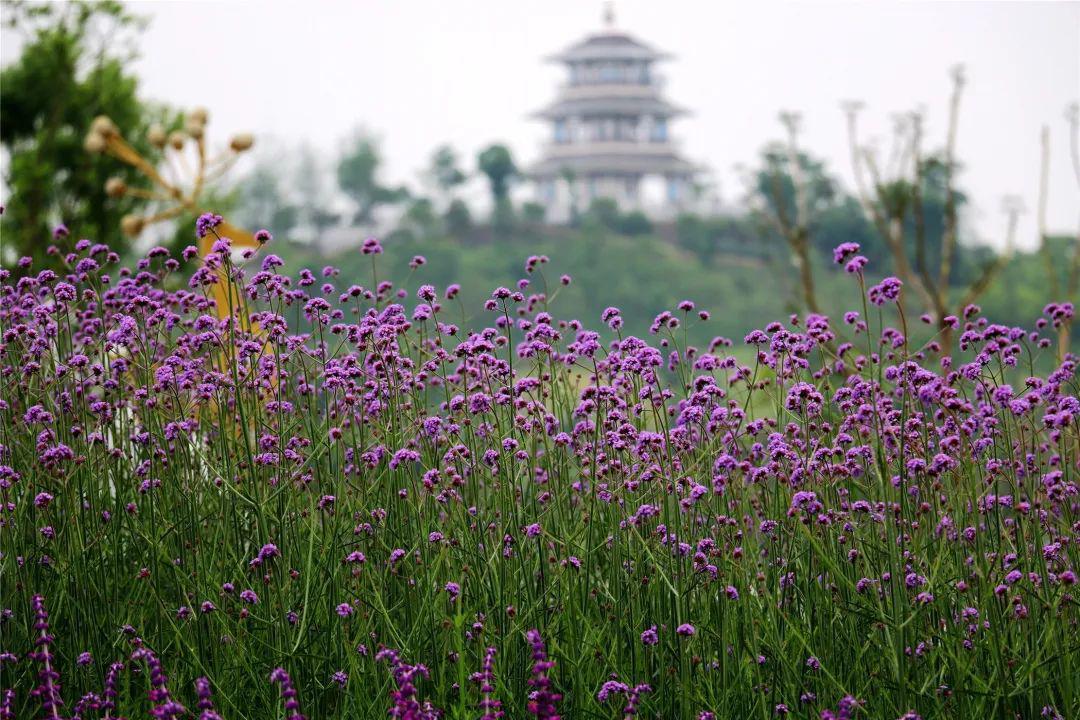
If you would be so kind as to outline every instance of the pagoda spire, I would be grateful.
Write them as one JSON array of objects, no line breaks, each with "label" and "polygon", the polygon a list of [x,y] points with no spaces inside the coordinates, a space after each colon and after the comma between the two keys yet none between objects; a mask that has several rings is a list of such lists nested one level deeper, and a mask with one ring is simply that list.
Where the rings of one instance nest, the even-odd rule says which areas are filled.
[{"label": "pagoda spire", "polygon": [[614,28],[615,22],[615,10],[613,0],[609,0],[603,4],[603,22],[605,27],[609,30]]}]

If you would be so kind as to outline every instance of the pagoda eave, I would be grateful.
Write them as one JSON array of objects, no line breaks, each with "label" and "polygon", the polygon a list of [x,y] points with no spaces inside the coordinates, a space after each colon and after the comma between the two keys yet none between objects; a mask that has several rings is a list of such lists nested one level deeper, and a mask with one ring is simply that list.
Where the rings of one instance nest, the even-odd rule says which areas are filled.
[{"label": "pagoda eave", "polygon": [[584,155],[582,156],[548,157],[542,159],[530,167],[525,174],[529,177],[537,180],[560,177],[568,170],[580,175],[664,175],[668,174],[691,175],[699,173],[701,168],[677,155],[664,156],[646,155]]},{"label": "pagoda eave", "polygon": [[614,97],[599,96],[591,98],[581,98],[557,101],[533,113],[532,117],[540,119],[555,119],[572,115],[584,116],[609,113],[632,115],[648,114],[661,117],[676,117],[690,115],[689,111],[666,101],[654,98]]}]

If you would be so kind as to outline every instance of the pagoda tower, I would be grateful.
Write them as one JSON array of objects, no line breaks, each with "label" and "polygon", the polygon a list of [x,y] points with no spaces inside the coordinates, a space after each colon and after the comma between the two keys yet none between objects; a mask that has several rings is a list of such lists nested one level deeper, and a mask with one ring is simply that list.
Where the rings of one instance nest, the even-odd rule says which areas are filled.
[{"label": "pagoda tower", "polygon": [[550,123],[551,135],[539,159],[527,173],[537,185],[539,201],[547,207],[547,220],[556,223],[569,221],[576,212],[584,211],[595,198],[613,198],[623,211],[640,210],[655,219],[668,219],[692,203],[692,182],[699,169],[681,156],[669,133],[670,121],[686,112],[663,98],[660,79],[654,74],[654,63],[672,57],[614,28],[614,18],[610,3],[605,10],[605,28],[548,59],[566,66],[568,81],[560,87],[557,98],[534,116]]}]

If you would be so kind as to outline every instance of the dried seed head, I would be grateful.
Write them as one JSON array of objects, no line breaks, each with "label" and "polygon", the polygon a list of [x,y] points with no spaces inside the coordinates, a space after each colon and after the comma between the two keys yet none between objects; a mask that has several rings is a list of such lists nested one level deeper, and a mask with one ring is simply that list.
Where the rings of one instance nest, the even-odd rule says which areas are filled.
[{"label": "dried seed head", "polygon": [[126,194],[127,188],[125,181],[118,177],[112,177],[107,180],[105,184],[105,191],[108,196],[114,198],[118,198],[123,196]]},{"label": "dried seed head", "polygon": [[145,219],[140,216],[130,214],[123,217],[121,221],[121,228],[123,233],[130,237],[137,237],[142,231],[145,226]]},{"label": "dried seed head", "polygon": [[119,132],[116,126],[108,116],[100,115],[95,118],[91,125],[91,132],[101,135],[103,139],[107,140],[113,137],[119,136]]},{"label": "dried seed head", "polygon": [[188,135],[194,139],[199,140],[203,137],[205,130],[205,122],[189,116],[185,122],[185,130]]},{"label": "dried seed head", "polygon": [[148,130],[147,134],[147,138],[151,145],[160,150],[164,148],[167,142],[168,138],[166,131],[160,124],[152,124]]},{"label": "dried seed head", "polygon": [[89,153],[96,154],[103,153],[106,147],[107,141],[100,133],[91,130],[84,139],[84,149]]},{"label": "dried seed head", "polygon": [[186,116],[188,122],[197,122],[200,124],[205,125],[208,119],[208,112],[205,108],[199,107],[190,111]]},{"label": "dried seed head", "polygon": [[252,133],[241,133],[236,135],[231,139],[230,144],[231,149],[236,152],[243,152],[249,149],[253,146],[254,140]]},{"label": "dried seed head", "polygon": [[169,134],[168,139],[169,145],[176,151],[182,150],[187,139],[187,137],[183,131],[175,131]]}]

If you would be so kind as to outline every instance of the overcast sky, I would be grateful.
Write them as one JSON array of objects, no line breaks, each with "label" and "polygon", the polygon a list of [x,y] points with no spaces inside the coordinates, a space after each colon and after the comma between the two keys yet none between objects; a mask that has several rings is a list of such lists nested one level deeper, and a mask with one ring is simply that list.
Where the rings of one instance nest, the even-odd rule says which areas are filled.
[{"label": "overcast sky", "polygon": [[[1040,127],[1050,125],[1053,145],[1049,206],[1051,227],[1073,233],[1080,221],[1080,190],[1069,163],[1065,106],[1080,98],[1080,3],[789,3],[670,0],[620,0],[615,3],[616,27],[676,56],[662,67],[669,99],[693,112],[672,127],[689,158],[712,168],[725,202],[737,201],[745,191],[736,167],[752,162],[761,146],[780,135],[777,112],[795,108],[804,114],[803,143],[847,183],[851,176],[841,100],[864,100],[863,133],[887,141],[894,112],[925,108],[927,143],[943,143],[951,65],[966,63],[969,81],[962,105],[958,152],[966,168],[960,182],[973,195],[975,229],[984,240],[999,240],[1004,226],[999,207],[1004,194],[1022,195],[1030,211],[1021,219],[1021,242],[1034,243]],[[132,2],[152,23],[138,41],[143,95],[183,107],[209,106],[212,134],[220,137],[243,128],[288,142],[304,141],[333,152],[354,127],[363,126],[382,138],[388,180],[414,184],[433,147],[449,141],[472,163],[477,149],[494,140],[507,142],[522,165],[536,158],[547,129],[528,115],[552,99],[563,72],[542,59],[601,27],[602,3],[598,0],[308,0],[304,2]]]}]

